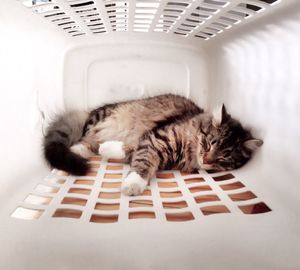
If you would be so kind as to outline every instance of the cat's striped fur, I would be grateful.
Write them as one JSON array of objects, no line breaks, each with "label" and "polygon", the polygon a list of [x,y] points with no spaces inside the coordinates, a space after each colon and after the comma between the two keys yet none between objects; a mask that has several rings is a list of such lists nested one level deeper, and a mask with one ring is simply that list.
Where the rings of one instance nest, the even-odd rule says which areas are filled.
[{"label": "cat's striped fur", "polygon": [[[131,163],[131,171],[146,181],[150,180],[158,169],[179,169],[185,171],[191,171],[203,168],[232,169],[239,168],[249,160],[254,150],[262,144],[261,140],[254,139],[249,131],[244,129],[241,124],[227,113],[224,106],[220,112],[220,116],[214,116],[205,112],[190,100],[183,97],[169,94],[155,97],[106,105],[92,111],[83,123],[83,117],[81,113],[66,114],[57,119],[50,127],[45,138],[45,156],[51,166],[77,174],[85,174],[87,170],[86,160],[82,159],[88,157],[92,152],[98,153],[99,144],[112,140],[124,142],[127,161]],[[82,127],[81,133],[76,135],[70,125]],[[69,118],[74,119],[74,115],[78,115],[78,123],[74,125],[73,120],[66,124]],[[74,159],[76,153],[82,156]]]}]

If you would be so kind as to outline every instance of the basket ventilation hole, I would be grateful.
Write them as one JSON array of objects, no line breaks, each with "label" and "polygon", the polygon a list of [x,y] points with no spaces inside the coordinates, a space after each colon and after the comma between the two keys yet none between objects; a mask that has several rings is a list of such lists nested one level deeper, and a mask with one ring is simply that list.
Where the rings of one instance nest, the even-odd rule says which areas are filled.
[{"label": "basket ventilation hole", "polygon": [[161,199],[162,198],[169,198],[182,197],[182,195],[181,191],[175,191],[171,192],[160,192]]},{"label": "basket ventilation hole", "polygon": [[95,208],[95,210],[101,210],[108,211],[115,210],[119,210],[120,206],[120,204],[118,203],[96,203]]},{"label": "basket ventilation hole", "polygon": [[156,217],[154,212],[143,211],[140,211],[136,212],[129,212],[128,218],[131,219],[155,219]]},{"label": "basket ventilation hole", "polygon": [[94,182],[94,180],[84,179],[76,179],[74,182],[74,184],[83,185],[94,185],[95,180]]},{"label": "basket ventilation hole", "polygon": [[159,179],[166,179],[175,178],[175,175],[172,173],[157,173],[156,177]]},{"label": "basket ventilation hole", "polygon": [[119,192],[100,192],[98,197],[102,199],[119,199],[121,195],[121,193]]},{"label": "basket ventilation hole", "polygon": [[74,205],[85,206],[87,202],[87,200],[85,199],[73,197],[65,197],[61,202],[61,204],[67,204]]},{"label": "basket ventilation hole", "polygon": [[261,202],[259,203],[248,205],[239,206],[239,207],[244,214],[259,214],[264,213],[272,211],[271,210],[265,203]]},{"label": "basket ventilation hole", "polygon": [[231,194],[227,195],[231,198],[232,201],[244,201],[256,198],[258,197],[253,193],[250,191],[246,191],[246,192]]},{"label": "basket ventilation hole", "polygon": [[220,185],[221,188],[226,191],[227,190],[233,190],[242,188],[246,187],[240,182],[235,182],[235,183]]},{"label": "basket ventilation hole", "polygon": [[124,166],[122,165],[107,165],[106,168],[106,170],[122,170]]},{"label": "basket ventilation hole", "polygon": [[190,212],[184,212],[182,213],[167,213],[165,214],[166,216],[167,221],[175,222],[186,221],[194,220],[194,217],[192,213]]},{"label": "basket ventilation hole", "polygon": [[10,216],[18,219],[22,219],[31,220],[37,219],[43,214],[44,210],[40,209],[32,209],[21,207],[17,207],[17,208]]},{"label": "basket ventilation hole", "polygon": [[129,202],[129,206],[130,208],[141,207],[153,207],[153,202],[150,200],[130,200]]},{"label": "basket ventilation hole", "polygon": [[116,223],[118,220],[118,215],[103,215],[93,214],[90,219],[90,222],[97,223]]},{"label": "basket ventilation hole", "polygon": [[213,205],[215,206],[210,206],[202,207],[200,208],[203,214],[206,215],[218,214],[225,213],[230,213],[229,209],[224,205]]},{"label": "basket ventilation hole", "polygon": [[178,209],[187,208],[188,206],[187,202],[185,201],[179,201],[175,202],[162,202],[163,206],[163,208],[168,209]]},{"label": "basket ventilation hole", "polygon": [[197,183],[205,182],[204,178],[200,177],[196,177],[198,178],[194,178],[184,179],[184,180],[186,184]]},{"label": "basket ventilation hole", "polygon": [[58,187],[54,187],[41,184],[40,184],[36,186],[35,191],[43,193],[56,193],[60,190],[59,189]]},{"label": "basket ventilation hole", "polygon": [[220,199],[217,195],[211,194],[213,195],[205,195],[197,196],[194,198],[197,203],[201,203],[215,201],[220,201]]},{"label": "basket ventilation hole", "polygon": [[82,213],[82,211],[73,209],[59,208],[54,212],[54,213],[52,217],[65,218],[70,218],[79,219],[81,217]]},{"label": "basket ventilation hole", "polygon": [[105,173],[104,176],[105,179],[121,179],[122,177],[122,173]]},{"label": "basket ventilation hole", "polygon": [[121,182],[102,182],[102,183],[101,187],[104,188],[120,188],[121,186]]},{"label": "basket ventilation hole", "polygon": [[81,194],[85,195],[89,195],[91,193],[91,189],[81,188],[70,188],[68,192],[69,193]]},{"label": "basket ventilation hole", "polygon": [[27,196],[24,200],[25,204],[26,203],[37,205],[47,205],[52,201],[52,197],[44,196],[42,196],[30,194],[30,195]]},{"label": "basket ventilation hole", "polygon": [[204,186],[200,186],[190,187],[189,189],[191,193],[200,192],[207,191],[211,191],[212,189],[211,187],[207,185],[202,185]]},{"label": "basket ventilation hole", "polygon": [[212,178],[216,181],[221,181],[233,179],[235,177],[231,174],[227,174],[223,175],[214,177]]}]

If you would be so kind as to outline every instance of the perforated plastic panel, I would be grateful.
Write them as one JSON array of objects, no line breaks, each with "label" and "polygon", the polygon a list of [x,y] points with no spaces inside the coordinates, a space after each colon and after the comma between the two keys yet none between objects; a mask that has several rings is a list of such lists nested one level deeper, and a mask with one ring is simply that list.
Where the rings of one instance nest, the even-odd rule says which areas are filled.
[{"label": "perforated plastic panel", "polygon": [[23,219],[75,218],[84,222],[103,223],[125,222],[129,219],[155,219],[161,222],[175,222],[195,220],[201,221],[204,216],[219,214],[239,213],[250,214],[259,214],[271,211],[272,210],[231,173],[209,173],[201,171],[197,174],[188,174],[175,171],[169,171],[159,172],[142,195],[131,197],[121,194],[120,189],[122,180],[127,174],[129,166],[124,164],[119,160],[100,161],[101,157],[91,157],[90,162],[90,171],[86,176],[80,177],[71,176],[64,172],[56,170],[37,185],[34,189],[19,205],[13,213],[12,217]]},{"label": "perforated plastic panel", "polygon": [[24,5],[35,13],[55,24],[67,33],[74,37],[84,35],[90,35],[103,34],[117,31],[142,32],[162,32],[171,35],[207,40],[243,21],[251,18],[280,2],[280,0],[234,0],[230,1],[224,0],[139,0],[128,1],[120,0],[115,1],[103,0],[20,0]]}]

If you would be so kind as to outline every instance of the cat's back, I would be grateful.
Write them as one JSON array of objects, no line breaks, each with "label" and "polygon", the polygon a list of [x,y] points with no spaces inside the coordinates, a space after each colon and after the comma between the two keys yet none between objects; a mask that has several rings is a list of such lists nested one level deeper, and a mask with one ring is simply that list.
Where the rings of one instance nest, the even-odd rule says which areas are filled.
[{"label": "cat's back", "polygon": [[203,112],[203,110],[190,100],[182,96],[170,94],[156,96],[123,102],[114,105],[114,108],[109,116],[102,123],[101,120],[97,128],[101,130],[101,137],[105,140],[109,140],[108,137],[127,142],[135,141],[147,131],[152,129],[159,124],[169,122],[183,115],[195,115]]},{"label": "cat's back", "polygon": [[182,96],[171,94],[166,94],[153,97],[135,100],[128,102],[123,103],[117,108],[116,112],[128,112],[131,116],[140,118],[144,119],[148,121],[159,121],[171,116],[181,115],[182,113],[191,112],[195,114],[204,112],[203,110],[197,106],[194,102]]}]

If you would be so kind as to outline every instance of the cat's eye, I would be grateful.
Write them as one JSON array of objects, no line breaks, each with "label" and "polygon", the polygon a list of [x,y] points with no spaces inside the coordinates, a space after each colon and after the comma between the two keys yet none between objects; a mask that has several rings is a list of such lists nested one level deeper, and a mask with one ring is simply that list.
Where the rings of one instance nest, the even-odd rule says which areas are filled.
[{"label": "cat's eye", "polygon": [[231,154],[231,150],[227,150],[223,152],[223,156],[224,158],[228,158]]},{"label": "cat's eye", "polygon": [[211,144],[208,142],[206,142],[205,147],[206,152],[209,152],[211,149]]},{"label": "cat's eye", "polygon": [[211,141],[211,145],[215,145],[217,143],[217,139],[216,141],[215,139]]}]

